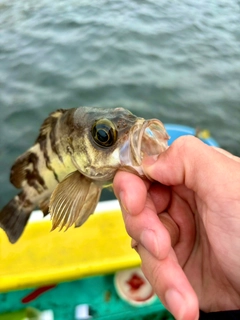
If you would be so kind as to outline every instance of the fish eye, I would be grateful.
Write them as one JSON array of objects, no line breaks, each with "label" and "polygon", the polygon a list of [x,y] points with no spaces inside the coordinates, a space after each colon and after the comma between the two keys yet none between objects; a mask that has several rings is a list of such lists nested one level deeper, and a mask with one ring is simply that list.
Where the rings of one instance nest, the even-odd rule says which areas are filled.
[{"label": "fish eye", "polygon": [[117,138],[117,132],[113,123],[107,119],[99,119],[101,120],[97,120],[94,124],[91,131],[94,141],[100,146],[105,147],[109,147],[113,145],[116,142]]}]

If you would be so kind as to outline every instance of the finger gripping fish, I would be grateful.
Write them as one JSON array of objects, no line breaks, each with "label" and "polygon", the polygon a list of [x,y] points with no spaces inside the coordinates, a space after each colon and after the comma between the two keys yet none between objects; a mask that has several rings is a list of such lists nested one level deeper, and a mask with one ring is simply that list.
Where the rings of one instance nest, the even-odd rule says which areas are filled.
[{"label": "finger gripping fish", "polygon": [[43,123],[34,145],[30,148],[16,160],[11,169],[10,180],[13,185],[22,190],[0,211],[0,227],[4,229],[11,243],[15,243],[21,235],[33,210],[38,206],[46,216],[49,212],[52,220],[52,228],[68,228],[74,224],[77,227],[81,226],[94,211],[99,199],[102,188],[109,186],[112,182],[117,169],[124,170],[132,172],[142,177],[146,176],[141,167],[143,155],[157,156],[167,148],[167,141],[169,137],[162,123],[157,119],[145,120],[134,115],[129,111],[123,108],[105,109],[89,107],[80,107],[73,109],[63,109],[53,112]]}]

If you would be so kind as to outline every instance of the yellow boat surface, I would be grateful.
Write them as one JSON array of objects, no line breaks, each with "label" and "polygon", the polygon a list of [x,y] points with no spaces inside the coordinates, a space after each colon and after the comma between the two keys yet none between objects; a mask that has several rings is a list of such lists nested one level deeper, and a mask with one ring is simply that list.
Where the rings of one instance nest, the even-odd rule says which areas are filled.
[{"label": "yellow boat surface", "polygon": [[51,227],[51,221],[45,219],[28,223],[23,235],[16,244],[10,244],[3,230],[0,230],[0,292],[23,288],[34,287],[48,284],[52,284],[93,275],[99,275],[114,272],[121,269],[135,267],[140,265],[140,260],[135,250],[131,249],[130,242],[131,241],[125,230],[120,209],[116,201],[109,201],[100,203],[95,214],[92,215],[84,225],[79,228],[70,228],[65,232],[56,230],[50,233]]}]

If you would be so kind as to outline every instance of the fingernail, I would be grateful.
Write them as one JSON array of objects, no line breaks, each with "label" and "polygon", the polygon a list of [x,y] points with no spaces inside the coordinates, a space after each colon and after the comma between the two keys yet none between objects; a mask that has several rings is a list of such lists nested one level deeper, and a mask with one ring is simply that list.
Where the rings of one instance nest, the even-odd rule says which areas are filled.
[{"label": "fingernail", "polygon": [[179,320],[183,319],[185,312],[185,302],[183,297],[177,290],[173,289],[168,289],[165,294],[165,300],[167,309],[172,313],[177,320]]},{"label": "fingernail", "polygon": [[154,231],[150,229],[146,229],[141,233],[140,238],[141,244],[153,255],[156,257],[160,256],[159,255],[159,247],[157,239]]},{"label": "fingernail", "polygon": [[138,251],[138,244],[136,240],[132,239],[131,241],[131,245],[132,249],[134,249],[137,253]]},{"label": "fingernail", "polygon": [[156,162],[158,158],[158,157],[157,153],[156,155],[144,155],[142,160],[142,164],[148,166],[150,166]]},{"label": "fingernail", "polygon": [[124,200],[126,199],[125,195],[123,191],[120,191],[119,193],[119,197],[118,199],[121,207],[124,211],[128,213],[128,210],[125,204],[126,201]]}]

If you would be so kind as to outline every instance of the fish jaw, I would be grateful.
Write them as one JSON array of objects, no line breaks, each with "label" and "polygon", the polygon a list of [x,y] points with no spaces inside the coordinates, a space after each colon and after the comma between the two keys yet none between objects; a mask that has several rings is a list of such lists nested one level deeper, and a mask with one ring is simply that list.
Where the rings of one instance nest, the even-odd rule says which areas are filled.
[{"label": "fish jaw", "polygon": [[119,149],[120,165],[122,170],[127,171],[132,171],[141,176],[146,176],[142,168],[142,161],[144,157],[151,157],[157,159],[159,155],[163,152],[168,148],[168,144],[169,136],[163,124],[160,120],[156,119],[146,120],[140,118],[137,122],[131,129],[129,136],[129,139],[125,141]]}]

